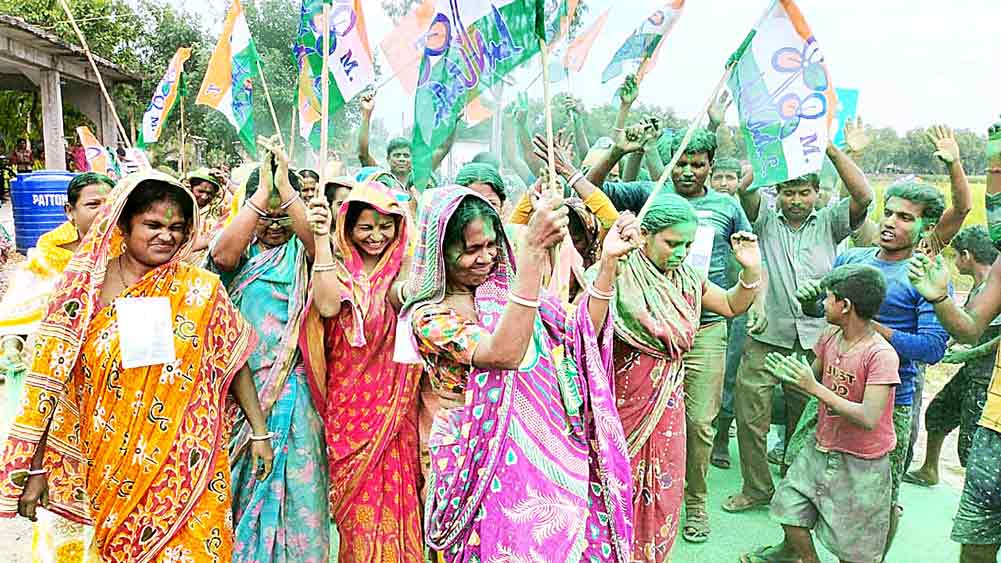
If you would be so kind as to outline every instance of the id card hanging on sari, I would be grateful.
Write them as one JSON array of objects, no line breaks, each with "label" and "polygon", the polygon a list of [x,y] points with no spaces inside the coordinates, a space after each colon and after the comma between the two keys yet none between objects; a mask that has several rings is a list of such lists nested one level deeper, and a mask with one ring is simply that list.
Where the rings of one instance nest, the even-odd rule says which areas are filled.
[{"label": "id card hanging on sari", "polygon": [[145,297],[143,298],[120,298],[115,300],[122,367],[126,369],[173,363],[176,359],[174,340],[171,304],[168,297]]}]

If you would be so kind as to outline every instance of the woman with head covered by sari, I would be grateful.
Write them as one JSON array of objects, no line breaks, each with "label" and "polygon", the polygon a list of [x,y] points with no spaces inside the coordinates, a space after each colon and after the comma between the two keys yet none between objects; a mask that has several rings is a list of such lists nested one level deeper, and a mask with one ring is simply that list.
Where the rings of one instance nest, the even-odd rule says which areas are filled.
[{"label": "woman with head covered by sari", "polygon": [[630,476],[624,434],[615,412],[610,379],[611,358],[608,302],[619,256],[627,252],[638,233],[632,216],[622,219],[607,237],[597,279],[574,312],[567,316],[560,300],[540,290],[541,268],[548,251],[566,237],[567,210],[552,198],[545,198],[529,223],[518,259],[518,272],[497,211],[484,199],[468,189],[455,186],[436,190],[422,210],[420,236],[401,319],[409,330],[397,339],[397,360],[422,362],[427,376],[424,386],[434,400],[421,405],[431,422],[428,436],[421,438],[429,447],[425,509],[426,544],[444,561],[540,560],[629,561],[631,534]]},{"label": "woman with head covered by sari", "polygon": [[332,214],[324,197],[311,202],[311,221],[317,241],[317,256],[312,279],[312,302],[301,337],[313,399],[324,421],[330,476],[330,507],[340,533],[339,562],[378,563],[384,561],[419,561],[422,555],[418,485],[420,474],[418,457],[417,396],[420,367],[392,362],[401,287],[412,226],[395,190],[377,182],[357,183],[336,213],[336,229],[331,238]]},{"label": "woman with head covered by sari", "polygon": [[[65,518],[94,525],[93,558],[100,561],[217,561],[231,558],[229,464],[224,445],[228,430],[223,410],[227,391],[232,393],[250,421],[255,435],[251,448],[260,479],[268,475],[273,455],[266,426],[248,371],[243,368],[254,339],[252,330],[232,304],[215,275],[185,264],[198,225],[193,196],[171,177],[152,173],[126,177],[109,196],[109,201],[65,271],[36,336],[34,361],[26,382],[25,396],[0,460],[0,517],[20,514],[33,520],[39,503]],[[138,334],[145,327],[153,334]]]},{"label": "woman with head covered by sari", "polygon": [[239,211],[210,247],[208,267],[220,273],[220,277],[236,307],[256,329],[258,341],[247,361],[270,432],[274,433],[275,460],[273,473],[265,481],[256,480],[249,447],[252,430],[245,417],[235,416],[233,436],[229,444],[232,465],[235,538],[233,561],[322,563],[331,559],[330,518],[326,500],[328,483],[325,461],[322,422],[311,400],[302,356],[298,349],[299,330],[306,303],[309,258],[313,251],[313,236],[306,219],[306,208],[298,192],[298,177],[289,171],[284,151],[263,141],[261,166],[250,175],[243,189],[236,194]]},{"label": "woman with head covered by sari", "polygon": [[[678,521],[685,480],[685,423],[683,355],[691,348],[703,307],[728,318],[744,313],[754,300],[760,280],[761,261],[755,235],[743,232],[732,235],[734,257],[743,268],[739,284],[728,291],[721,289],[684,262],[698,227],[695,209],[683,197],[662,192],[651,202],[640,226],[643,237],[642,247],[621,260],[612,303],[615,340],[615,393],[619,413],[628,441],[628,451],[632,461],[635,528],[632,561],[659,562],[667,561],[678,529]],[[591,270],[588,277],[601,274]]]}]

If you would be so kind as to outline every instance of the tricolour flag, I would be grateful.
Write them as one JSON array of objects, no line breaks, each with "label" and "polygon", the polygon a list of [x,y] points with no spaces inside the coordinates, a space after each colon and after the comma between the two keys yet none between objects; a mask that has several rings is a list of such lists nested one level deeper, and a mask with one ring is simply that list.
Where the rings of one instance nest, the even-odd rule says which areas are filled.
[{"label": "tricolour flag", "polygon": [[190,57],[192,49],[183,47],[178,49],[172,58],[164,75],[156,88],[143,116],[137,143],[137,147],[144,148],[148,144],[158,142],[170,113],[180,95],[184,95],[182,90],[183,82],[183,66]]},{"label": "tricolour flag", "polygon": [[574,39],[567,48],[563,59],[563,63],[566,68],[575,72],[581,71],[587,59],[593,44],[600,35],[609,16],[610,8],[608,8],[585,30]]},{"label": "tricolour flag", "polygon": [[323,7],[328,5],[329,53],[328,67],[330,76],[328,99],[328,111],[333,114],[373,82],[375,77],[374,66],[367,36],[361,0],[303,0],[300,11],[299,27],[294,49],[299,71],[299,84],[297,100],[300,134],[315,150],[320,148],[320,132],[322,88],[323,48]]},{"label": "tricolour flag", "polygon": [[237,131],[241,141],[250,154],[256,155],[256,147],[253,118],[253,79],[258,77],[259,56],[250,33],[242,7],[239,0],[233,0],[226,17],[223,30],[215,50],[210,59],[204,80],[196,100],[197,104],[211,107],[222,113]]},{"label": "tricolour flag", "polygon": [[551,44],[558,40],[567,36],[570,26],[579,3],[579,0],[545,0],[544,4],[545,22],[545,35],[547,43]]},{"label": "tricolour flag", "polygon": [[120,176],[116,164],[115,159],[109,150],[100,143],[90,129],[86,126],[78,126],[76,131],[80,140],[81,145],[84,149],[89,171],[100,173],[117,180]]},{"label": "tricolour flag", "polygon": [[640,79],[654,66],[660,45],[679,19],[683,8],[684,0],[670,0],[648,17],[626,40],[613,56],[611,60],[602,73],[602,83],[605,83],[623,74],[627,66],[635,66],[638,70]]},{"label": "tricolour flag", "polygon": [[837,108],[837,98],[821,50],[807,23],[793,0],[774,0],[768,12],[731,60],[736,64],[729,82],[729,87],[737,103],[740,122],[754,174],[753,187],[767,186],[821,170],[828,143],[829,133]]},{"label": "tricolour flag", "polygon": [[544,38],[544,18],[542,0],[448,0],[438,0],[434,17],[426,35],[415,101],[415,120],[412,146],[414,185],[423,191],[432,172],[432,154],[451,134],[468,99],[468,95],[490,87],[511,71],[537,54],[540,48],[540,39]]},{"label": "tricolour flag", "polygon": [[416,91],[425,44],[425,37],[436,14],[435,7],[435,0],[424,0],[402,19],[395,28],[380,42],[380,47],[395,75],[408,94],[413,95]]}]

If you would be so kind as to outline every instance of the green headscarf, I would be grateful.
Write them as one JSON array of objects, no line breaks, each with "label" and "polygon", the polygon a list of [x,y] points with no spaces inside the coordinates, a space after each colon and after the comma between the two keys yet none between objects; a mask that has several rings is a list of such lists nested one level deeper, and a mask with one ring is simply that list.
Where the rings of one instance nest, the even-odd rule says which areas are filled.
[{"label": "green headscarf", "polygon": [[485,163],[472,162],[467,164],[460,169],[456,177],[455,182],[460,186],[468,187],[475,183],[480,182],[490,185],[503,203],[506,198],[506,194],[504,181],[497,169],[492,165]]},{"label": "green headscarf", "polygon": [[676,194],[662,190],[650,205],[641,222],[641,228],[648,234],[655,234],[676,225],[698,221],[695,209],[686,199]]}]

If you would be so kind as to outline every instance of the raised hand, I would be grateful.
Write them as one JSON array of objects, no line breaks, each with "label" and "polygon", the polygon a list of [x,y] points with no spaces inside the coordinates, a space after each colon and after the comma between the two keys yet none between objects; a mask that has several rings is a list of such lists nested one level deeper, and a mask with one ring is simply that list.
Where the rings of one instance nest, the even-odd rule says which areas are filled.
[{"label": "raised hand", "polygon": [[867,146],[871,145],[871,138],[866,131],[861,117],[857,117],[855,121],[849,120],[844,123],[844,134],[846,145],[848,152],[859,154],[863,152]]},{"label": "raised hand", "polygon": [[725,115],[733,100],[731,99],[728,90],[724,90],[715,101],[709,106],[708,113],[710,124],[721,125],[725,120]]},{"label": "raised hand", "polygon": [[913,286],[927,301],[934,302],[940,300],[948,293],[948,286],[950,279],[950,274],[940,254],[933,260],[922,254],[917,254],[909,260],[908,276]]},{"label": "raised hand", "polygon": [[[554,166],[557,174],[566,178],[574,173],[574,169],[571,163],[569,155],[570,153],[566,151],[565,143],[561,143],[562,138],[558,135],[554,140]],[[542,135],[536,135],[533,139],[533,154],[545,163],[547,163],[547,174],[549,156],[547,139]]]},{"label": "raised hand", "polygon": [[536,201],[535,210],[530,219],[526,229],[524,243],[526,247],[538,251],[545,251],[559,244],[567,236],[569,223],[568,208],[563,204],[561,195],[547,191]]},{"label": "raised hand", "polygon": [[630,74],[625,79],[623,84],[619,90],[619,96],[622,104],[629,105],[633,104],[638,97],[639,89],[635,75]]},{"label": "raised hand", "polygon": [[625,128],[617,132],[615,143],[620,150],[625,153],[630,153],[642,150],[647,142],[654,138],[652,133],[648,127],[648,124],[642,122]]},{"label": "raised hand", "polygon": [[935,146],[934,156],[938,158],[947,165],[960,161],[960,151],[959,146],[951,129],[945,126],[932,126],[927,133],[928,140]]},{"label": "raised hand", "polygon": [[812,366],[805,358],[795,354],[788,356],[774,352],[768,354],[765,359],[765,366],[772,374],[783,382],[797,386],[805,392],[812,395],[814,390],[819,383],[815,379]]},{"label": "raised hand", "polygon": [[734,259],[745,269],[753,269],[760,270],[761,264],[761,255],[759,246],[757,236],[752,233],[743,231],[732,234],[730,241],[732,246]]},{"label": "raised hand", "polygon": [[315,236],[326,236],[330,234],[332,223],[332,215],[328,201],[323,195],[318,195],[308,202],[306,213],[306,219],[312,231]]},{"label": "raised hand", "polygon": [[613,258],[620,258],[644,243],[639,228],[639,220],[630,212],[626,211],[621,214],[605,237],[602,248],[602,257]]},{"label": "raised hand", "polygon": [[376,92],[373,90],[365,92],[361,95],[360,100],[360,108],[363,113],[370,114],[374,111],[375,103],[375,98]]}]

